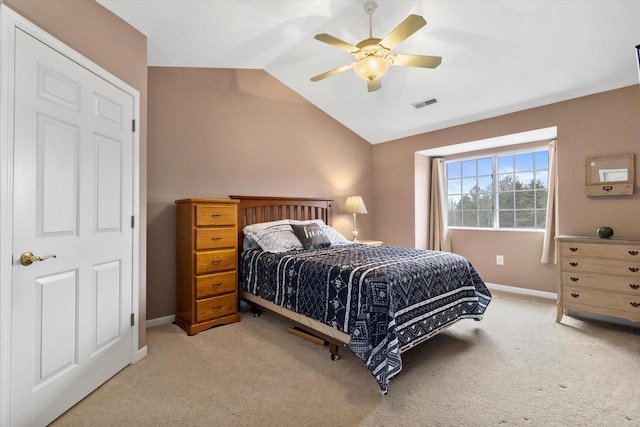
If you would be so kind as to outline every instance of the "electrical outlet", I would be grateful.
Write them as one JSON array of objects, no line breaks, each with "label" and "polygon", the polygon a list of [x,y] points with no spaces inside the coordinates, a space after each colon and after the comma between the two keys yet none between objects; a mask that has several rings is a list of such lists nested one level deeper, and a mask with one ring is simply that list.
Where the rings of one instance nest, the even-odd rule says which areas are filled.
[{"label": "electrical outlet", "polygon": [[499,265],[504,265],[504,257],[501,255],[496,255],[496,264]]}]

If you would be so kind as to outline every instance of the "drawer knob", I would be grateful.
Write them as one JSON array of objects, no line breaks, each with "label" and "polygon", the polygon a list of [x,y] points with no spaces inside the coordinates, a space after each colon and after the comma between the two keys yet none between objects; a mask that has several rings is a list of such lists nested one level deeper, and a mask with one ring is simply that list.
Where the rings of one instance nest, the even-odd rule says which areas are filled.
[{"label": "drawer knob", "polygon": [[569,247],[570,251],[575,252],[579,249],[576,247],[570,247],[570,249]]},{"label": "drawer knob", "polygon": [[574,282],[580,281],[579,280],[579,278],[577,277],[570,277],[570,280]]},{"label": "drawer knob", "polygon": [[635,308],[636,308],[640,307],[640,303],[636,302],[630,302],[630,305]]},{"label": "drawer knob", "polygon": [[222,262],[222,260],[212,260],[211,262],[212,264],[216,264]]},{"label": "drawer knob", "polygon": [[222,282],[217,282],[219,283],[214,283],[213,282],[212,287],[218,287],[222,285]]},{"label": "drawer knob", "polygon": [[211,240],[216,241],[222,240],[222,237],[212,237]]},{"label": "drawer knob", "polygon": [[212,310],[215,311],[219,310],[223,307],[220,305],[218,306],[212,307]]},{"label": "drawer knob", "polygon": [[640,285],[636,284],[629,284],[629,287],[633,289],[639,289],[640,287]]},{"label": "drawer knob", "polygon": [[570,295],[574,298],[578,298],[580,295],[581,294],[575,293],[571,293]]},{"label": "drawer knob", "polygon": [[639,271],[640,269],[637,267],[630,267],[628,268],[631,272],[635,272],[634,273]]},{"label": "drawer knob", "polygon": [[629,250],[628,253],[633,256],[639,255],[638,254],[639,252],[635,250]]},{"label": "drawer knob", "polygon": [[574,267],[578,266],[578,262],[570,262],[569,264]]},{"label": "drawer knob", "polygon": [[220,217],[223,215],[221,214],[211,214],[211,217]]}]

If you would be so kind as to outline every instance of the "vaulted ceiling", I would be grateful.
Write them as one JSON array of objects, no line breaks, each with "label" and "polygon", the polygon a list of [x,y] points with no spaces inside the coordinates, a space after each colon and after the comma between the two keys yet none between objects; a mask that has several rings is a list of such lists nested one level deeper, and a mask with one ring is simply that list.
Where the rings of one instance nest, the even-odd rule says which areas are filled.
[{"label": "vaulted ceiling", "polygon": [[[360,0],[97,0],[148,37],[148,62],[151,66],[233,68],[263,69],[363,138],[374,144],[638,83],[639,77],[635,46],[640,44],[640,0],[434,0],[424,1],[378,0],[378,10],[373,16],[373,37],[382,38],[411,13],[426,18],[428,24],[391,51],[398,53],[441,56],[442,64],[434,69],[392,66],[382,78],[382,89],[368,93],[366,82],[349,70],[318,82],[309,81],[311,77],[353,61],[349,53],[313,39],[315,34],[327,33],[353,45],[369,37],[369,19]],[[435,98],[438,102],[417,110],[412,104]]]}]

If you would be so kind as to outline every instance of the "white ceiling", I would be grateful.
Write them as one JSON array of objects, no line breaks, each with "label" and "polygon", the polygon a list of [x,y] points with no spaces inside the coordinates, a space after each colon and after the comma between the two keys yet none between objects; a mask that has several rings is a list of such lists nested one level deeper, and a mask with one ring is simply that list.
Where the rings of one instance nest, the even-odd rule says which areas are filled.
[{"label": "white ceiling", "polygon": [[[354,45],[369,36],[369,21],[361,0],[97,0],[148,37],[148,62],[151,66],[234,68],[263,69],[364,139],[374,144],[638,83],[639,77],[635,48],[640,42],[640,0],[434,0],[424,1],[378,0],[379,8],[373,18],[373,37],[382,38],[411,13],[423,16],[428,24],[391,52],[441,56],[443,62],[436,70],[393,66],[382,78],[382,90],[368,93],[365,82],[350,70],[319,82],[310,82],[311,77],[352,61],[350,54],[314,39],[316,33],[327,33]],[[439,103],[416,110],[411,104],[435,97]]]}]

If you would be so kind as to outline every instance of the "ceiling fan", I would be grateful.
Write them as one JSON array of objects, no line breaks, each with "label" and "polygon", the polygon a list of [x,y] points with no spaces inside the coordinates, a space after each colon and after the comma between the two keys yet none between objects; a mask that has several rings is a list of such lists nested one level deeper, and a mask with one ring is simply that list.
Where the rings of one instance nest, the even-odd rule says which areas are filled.
[{"label": "ceiling fan", "polygon": [[361,41],[355,46],[327,34],[318,34],[313,38],[348,52],[354,56],[356,61],[336,68],[311,78],[315,82],[351,69],[359,76],[367,81],[368,92],[372,92],[381,88],[381,76],[386,72],[390,65],[429,68],[436,68],[442,61],[441,57],[433,56],[398,54],[391,54],[390,51],[421,28],[426,25],[426,20],[419,15],[411,14],[397,26],[383,39],[373,38],[372,33],[372,17],[378,7],[377,2],[369,1],[364,4],[364,8],[369,17],[369,38]]}]

